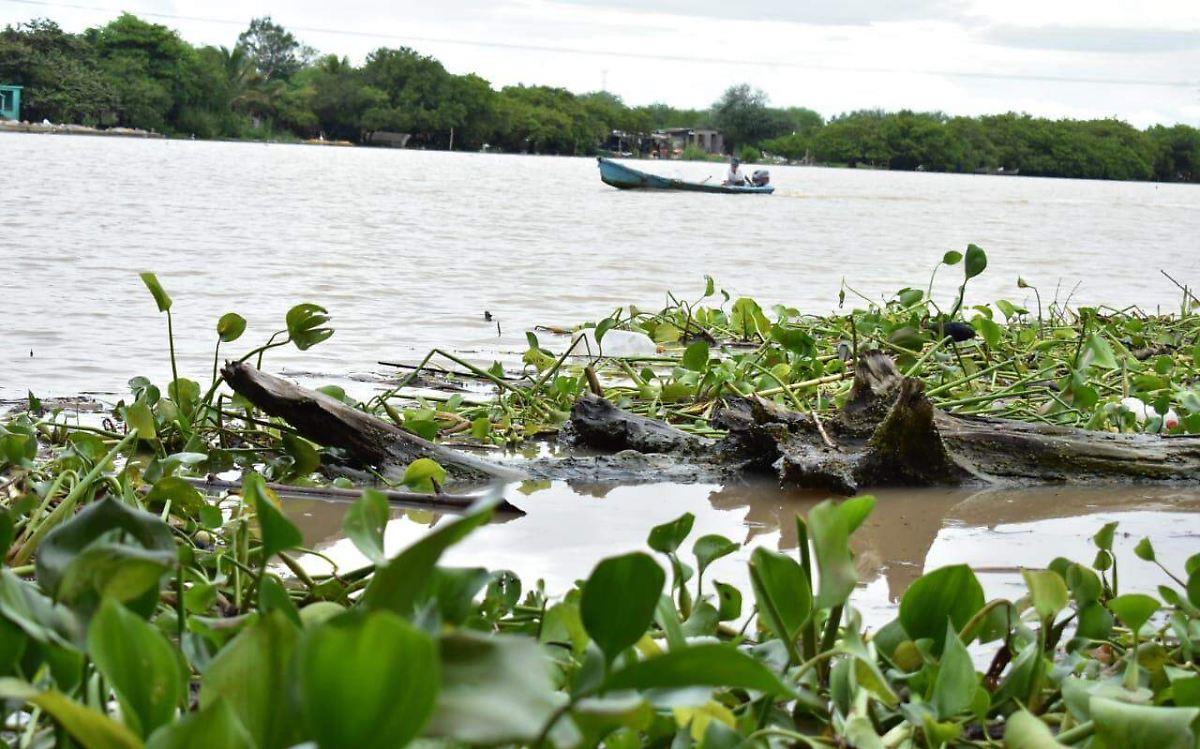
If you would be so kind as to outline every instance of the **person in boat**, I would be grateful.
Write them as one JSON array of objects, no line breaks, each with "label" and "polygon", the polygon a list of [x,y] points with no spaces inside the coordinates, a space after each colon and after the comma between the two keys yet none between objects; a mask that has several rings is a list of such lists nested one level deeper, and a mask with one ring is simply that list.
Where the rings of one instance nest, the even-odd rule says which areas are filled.
[{"label": "person in boat", "polygon": [[740,186],[745,184],[747,180],[745,175],[740,168],[740,159],[735,156],[730,158],[730,166],[725,180],[723,184],[729,186]]}]

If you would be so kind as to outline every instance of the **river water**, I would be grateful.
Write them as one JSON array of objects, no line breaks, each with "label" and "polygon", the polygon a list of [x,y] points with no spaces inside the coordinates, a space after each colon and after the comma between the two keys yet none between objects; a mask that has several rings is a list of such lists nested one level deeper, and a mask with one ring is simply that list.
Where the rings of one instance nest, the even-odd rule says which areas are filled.
[{"label": "river water", "polygon": [[[0,399],[90,393],[114,401],[134,374],[167,380],[166,325],[136,273],[152,269],[175,300],[173,311],[181,374],[204,382],[211,372],[215,320],[233,310],[250,320],[245,339],[229,346],[228,353],[247,350],[283,326],[284,312],[297,301],[319,302],[331,312],[336,335],[311,351],[272,350],[265,365],[310,380],[377,387],[378,360],[416,359],[435,344],[484,360],[509,357],[524,347],[524,331],[537,324],[569,325],[602,317],[620,304],[659,305],[668,290],[698,297],[707,273],[731,293],[820,313],[835,308],[841,280],[870,297],[928,283],[929,270],[945,251],[976,242],[989,252],[990,268],[970,286],[969,304],[1003,297],[1033,305],[1033,296],[1015,285],[1019,275],[1040,288],[1043,299],[1175,310],[1181,294],[1158,270],[1200,285],[1200,186],[773,167],[774,197],[620,192],[600,184],[594,160],[301,146],[0,134],[4,180],[0,192]],[[993,594],[1019,584],[1018,565],[1043,565],[1060,552],[1087,558],[1086,539],[1108,519],[1121,519],[1132,538],[1149,532],[1177,569],[1200,533],[1200,493],[1175,491],[1047,492],[888,492],[859,543],[865,581],[861,605],[882,607],[924,568],[960,560],[985,565]],[[788,549],[792,515],[819,498],[784,493],[766,485],[710,486],[574,487],[558,484],[519,499],[529,515],[484,529],[453,556],[455,562],[507,566],[560,592],[606,553],[640,547],[650,526],[688,510],[697,515],[697,530]],[[291,503],[313,541],[349,565],[355,553],[337,533],[344,506]],[[720,179],[720,164],[645,162],[646,168],[670,176]],[[437,518],[400,514],[389,529],[389,543],[397,549]],[[940,273],[937,293],[950,298],[955,282],[953,271]]]}]

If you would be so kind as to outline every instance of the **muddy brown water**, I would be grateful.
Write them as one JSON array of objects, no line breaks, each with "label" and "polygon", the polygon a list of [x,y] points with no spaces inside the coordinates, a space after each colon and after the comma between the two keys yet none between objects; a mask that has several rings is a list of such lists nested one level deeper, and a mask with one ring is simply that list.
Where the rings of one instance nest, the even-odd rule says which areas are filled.
[{"label": "muddy brown water", "polygon": [[[1157,567],[1136,558],[1132,548],[1144,535],[1152,538],[1160,561],[1179,575],[1186,558],[1200,550],[1200,490],[1156,487],[1086,488],[1062,486],[1031,489],[882,489],[871,493],[878,497],[875,511],[853,538],[861,582],[853,600],[868,622],[878,626],[894,616],[896,602],[910,583],[926,571],[949,564],[968,563],[974,567],[989,597],[1016,598],[1023,594],[1021,567],[1044,567],[1058,555],[1089,564],[1095,553],[1089,538],[1106,522],[1118,520],[1117,551],[1122,589],[1149,590],[1169,581]],[[505,495],[528,512],[525,516],[496,521],[480,529],[447,555],[444,564],[513,570],[529,585],[542,578],[549,593],[561,594],[587,575],[599,558],[645,547],[645,539],[651,527],[690,511],[697,519],[686,549],[702,534],[719,533],[745,545],[737,554],[714,563],[705,578],[735,583],[749,594],[745,563],[757,544],[788,552],[796,547],[795,517],[825,498],[819,493],[780,490],[768,481],[753,481],[734,485],[573,486],[557,482],[525,494],[515,489]],[[304,530],[307,541],[347,569],[367,562],[339,532],[346,504],[292,499],[288,511]],[[394,554],[445,519],[434,512],[396,509],[385,534],[388,553]],[[307,565],[314,572],[329,569],[324,562],[309,557]]]}]

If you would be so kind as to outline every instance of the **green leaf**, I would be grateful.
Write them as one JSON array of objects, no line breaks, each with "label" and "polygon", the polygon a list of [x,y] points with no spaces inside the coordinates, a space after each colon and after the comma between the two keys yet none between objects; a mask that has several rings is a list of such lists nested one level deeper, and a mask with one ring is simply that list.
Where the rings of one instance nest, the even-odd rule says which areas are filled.
[{"label": "green leaf", "polygon": [[461,517],[438,528],[406,549],[393,559],[378,567],[362,597],[362,602],[366,607],[386,609],[406,617],[412,613],[415,602],[428,584],[434,567],[446,549],[462,540],[472,531],[489,520],[501,496],[497,495],[476,503]]},{"label": "green leaf", "polygon": [[1066,746],[1056,741],[1053,734],[1047,725],[1034,715],[1023,709],[1019,709],[1009,716],[1004,729],[1004,746],[1008,749],[1065,749]]},{"label": "green leaf", "polygon": [[1174,678],[1171,682],[1171,688],[1172,698],[1176,706],[1183,707],[1200,707],[1200,675],[1181,678]]},{"label": "green leaf", "polygon": [[446,484],[447,471],[435,460],[428,458],[419,458],[408,465],[402,479],[404,485],[415,491],[431,493],[435,491],[435,481],[438,486]]},{"label": "green leaf", "polygon": [[437,648],[431,637],[389,611],[353,612],[338,616],[306,632],[297,654],[299,688],[305,715],[312,734],[322,749],[380,749],[405,746],[420,732],[432,714],[441,681]]},{"label": "green leaf", "polygon": [[15,537],[15,526],[11,514],[7,508],[0,507],[0,561],[5,558],[12,543]]},{"label": "green leaf", "polygon": [[301,720],[293,700],[293,682],[290,676],[290,670],[300,631],[282,612],[274,611],[261,616],[257,621],[244,629],[217,653],[204,672],[199,698],[202,710],[221,698],[228,703],[259,749],[281,749],[289,747],[301,738]]},{"label": "green leaf", "polygon": [[1200,569],[1196,569],[1191,572],[1188,577],[1186,589],[1188,600],[1193,606],[1200,607]]},{"label": "green leaf", "polygon": [[665,322],[654,327],[652,335],[652,340],[657,343],[673,343],[682,339],[683,330],[673,323]]},{"label": "green leaf", "polygon": [[648,728],[655,717],[653,707],[640,695],[631,692],[618,695],[603,697],[591,697],[580,700],[570,714],[575,723],[584,733],[595,742],[604,737],[617,728],[628,728],[636,731]]},{"label": "green leaf", "polygon": [[1155,561],[1155,551],[1149,538],[1143,538],[1134,548],[1136,556],[1145,561],[1151,562]]},{"label": "green leaf", "polygon": [[745,338],[756,332],[765,332],[770,329],[770,324],[756,301],[747,297],[742,297],[735,301],[731,309],[730,323],[733,329],[740,335]]},{"label": "green leaf", "polygon": [[947,618],[951,621],[956,631],[961,631],[966,624],[984,605],[983,590],[973,571],[966,565],[953,565],[940,568],[926,574],[911,584],[901,600],[899,615],[900,622],[911,640],[926,638],[933,640],[933,652],[938,655],[942,650],[945,639]]},{"label": "green leaf", "polygon": [[740,590],[734,586],[717,581],[713,581],[719,600],[718,615],[720,621],[729,621],[737,619],[741,616],[742,606],[742,596]]},{"label": "green leaf", "polygon": [[390,517],[389,503],[383,493],[369,488],[364,490],[360,499],[353,503],[344,516],[342,530],[360,552],[376,565],[385,561],[384,532]]},{"label": "green leaf", "polygon": [[987,268],[987,257],[985,251],[981,248],[973,244],[969,244],[966,252],[964,270],[966,279],[971,279],[981,274]]},{"label": "green leaf", "polygon": [[707,367],[709,360],[709,344],[703,340],[697,340],[691,344],[686,348],[682,357],[682,366],[689,370],[697,372],[703,372]]},{"label": "green leaf", "polygon": [[185,479],[177,476],[167,476],[156,481],[145,498],[147,507],[162,508],[170,501],[173,513],[180,516],[185,514],[195,517],[207,503],[203,495],[189,482]]},{"label": "green leaf", "polygon": [[301,546],[303,542],[303,536],[297,527],[283,515],[278,506],[280,501],[267,486],[264,478],[258,473],[250,473],[245,476],[242,489],[244,502],[253,503],[258,521],[262,540],[262,554],[268,559],[283,551]]},{"label": "green leaf", "polygon": [[1115,369],[1119,367],[1111,345],[1099,334],[1092,334],[1088,338],[1083,349],[1089,354],[1090,363],[1104,369]]},{"label": "green leaf", "polygon": [[0,615],[0,677],[16,675],[17,667],[30,644],[29,635],[17,624]]},{"label": "green leaf", "polygon": [[697,560],[697,575],[702,575],[708,566],[713,562],[736,551],[740,548],[738,544],[719,534],[710,534],[698,538],[693,546],[693,552]]},{"label": "green leaf", "polygon": [[1078,613],[1078,624],[1075,637],[1096,640],[1106,640],[1111,634],[1114,621],[1111,613],[1099,601],[1094,601],[1085,605],[1080,606]]},{"label": "green leaf", "polygon": [[1004,299],[999,299],[994,303],[1009,322],[1020,315],[1028,314],[1028,310],[1018,307],[1008,300]]},{"label": "green leaf", "polygon": [[789,556],[758,546],[751,555],[750,572],[752,585],[758,605],[759,615],[776,636],[787,643],[793,643],[812,613],[813,601],[811,590],[798,562]]},{"label": "green leaf", "polygon": [[664,554],[669,554],[675,552],[690,533],[695,519],[691,513],[685,513],[672,521],[653,527],[650,532],[647,543],[650,548]]},{"label": "green leaf", "polygon": [[[475,745],[530,744],[537,738],[550,717],[566,703],[566,695],[557,691],[551,677],[551,663],[533,639],[504,635],[484,635],[461,631],[440,637],[442,685],[434,713],[425,731],[425,735]],[[578,738],[568,720],[562,720],[550,735],[554,746],[574,745]]]},{"label": "green leaf", "polygon": [[632,663],[612,674],[604,684],[604,690],[674,688],[696,686],[703,686],[750,689],[777,696],[791,696],[793,692],[775,673],[761,662],[728,643],[705,643],[670,651],[662,655]]},{"label": "green leaf", "polygon": [[152,295],[159,312],[166,312],[172,307],[172,301],[153,272],[142,272],[139,276]]},{"label": "green leaf", "polygon": [[1091,746],[1106,749],[1195,749],[1196,739],[1191,726],[1200,716],[1200,708],[1186,708],[1156,707],[1130,704],[1100,697],[1093,697],[1090,702],[1090,709],[1096,728],[1096,739]]},{"label": "green leaf", "polygon": [[1003,335],[1003,330],[999,324],[992,320],[982,317],[977,317],[972,322],[973,326],[979,330],[982,336],[989,347],[995,348],[1000,345]]},{"label": "green leaf", "polygon": [[844,519],[846,524],[848,533],[853,534],[870,515],[876,504],[876,498],[872,495],[861,495],[841,502],[838,506],[838,510]]},{"label": "green leaf", "polygon": [[1160,607],[1159,602],[1149,595],[1134,593],[1119,596],[1110,600],[1107,605],[1110,610],[1127,626],[1136,633],[1143,626]]},{"label": "green leaf", "polygon": [[962,253],[951,250],[953,251],[948,251],[944,254],[941,262],[947,266],[951,266],[955,265],[961,261],[963,257]]},{"label": "green leaf", "polygon": [[782,325],[776,325],[771,328],[771,337],[785,349],[800,356],[806,356],[812,354],[816,343],[812,336],[804,328]]},{"label": "green leaf", "polygon": [[236,340],[244,333],[247,323],[245,319],[236,313],[230,312],[225,314],[218,320],[217,327],[217,331],[220,341],[225,342],[232,342]]},{"label": "green leaf", "polygon": [[934,686],[933,705],[939,721],[948,721],[969,708],[975,695],[977,680],[975,669],[969,653],[954,629],[948,622],[945,643]]},{"label": "green leaf", "polygon": [[849,545],[849,535],[861,523],[874,507],[875,499],[870,496],[863,496],[838,505],[831,501],[822,502],[809,511],[808,518],[819,575],[818,592],[815,604],[816,608],[832,608],[845,603],[856,585],[858,577]]},{"label": "green leaf", "polygon": [[[157,601],[157,589],[163,573],[176,564],[176,546],[169,526],[156,516],[130,507],[109,496],[87,506],[66,523],[48,533],[38,548],[36,570],[39,586],[53,597],[65,602],[78,604],[86,611],[95,610],[104,594],[115,597],[141,613],[149,613]],[[117,544],[101,539],[115,529],[123,531],[127,543]],[[131,603],[138,598],[138,605]]]},{"label": "green leaf", "polygon": [[30,684],[13,678],[0,678],[0,699],[4,699],[31,703],[50,715],[85,749],[142,749],[143,744],[132,731],[100,712],[76,702],[57,690],[40,692]]},{"label": "green leaf", "polygon": [[88,627],[88,650],[94,661],[117,695],[127,723],[144,738],[161,726],[171,722],[184,696],[184,676],[175,649],[159,630],[112,599],[106,598]]},{"label": "green leaf", "polygon": [[1069,594],[1066,583],[1058,573],[1050,570],[1038,570],[1022,569],[1022,574],[1030,593],[1030,600],[1041,621],[1050,622],[1067,606],[1069,599]]},{"label": "green leaf", "polygon": [[[611,317],[600,320],[597,324],[593,333],[594,338],[597,344],[601,345],[603,337],[612,329],[617,325],[617,321]],[[536,343],[536,338],[531,344],[531,348],[537,348]]]},{"label": "green leaf", "polygon": [[313,444],[289,432],[285,432],[281,439],[282,446],[286,454],[292,459],[293,465],[291,471],[291,475],[299,477],[307,476],[317,470],[321,464],[320,456]]},{"label": "green leaf", "polygon": [[149,551],[134,546],[104,542],[97,542],[90,545],[77,555],[65,571],[57,591],[58,600],[72,607],[86,616],[93,612],[103,598],[112,597],[146,616],[153,610],[161,580],[174,564],[174,557],[161,552]]},{"label": "green leaf", "polygon": [[262,576],[258,589],[258,595],[259,613],[265,613],[273,611],[278,611],[282,613],[298,627],[302,627],[302,621],[297,607],[280,579],[273,574],[267,573]]},{"label": "green leaf", "polygon": [[1097,532],[1093,538],[1095,545],[1100,549],[1106,551],[1111,552],[1114,538],[1115,530],[1118,524],[1115,520],[1106,524]]},{"label": "green leaf", "polygon": [[184,715],[176,722],[160,729],[152,735],[146,745],[146,749],[213,749],[217,747],[224,749],[256,749],[253,741],[225,700],[218,698],[204,708]]},{"label": "green leaf", "polygon": [[582,654],[591,640],[583,626],[577,604],[564,601],[550,607],[545,613],[539,637],[539,641],[543,643],[554,643],[569,644],[576,655]]},{"label": "green leaf", "polygon": [[653,620],[654,612],[665,583],[665,572],[647,553],[635,552],[602,560],[595,568],[584,585],[580,605],[580,611],[584,627],[610,662],[622,651],[636,643],[644,634]]},{"label": "green leaf", "polygon": [[475,596],[492,580],[492,573],[483,568],[462,568],[436,567],[427,590],[428,600],[435,606],[444,624],[460,625],[471,616]]},{"label": "green leaf", "polygon": [[157,441],[156,426],[154,416],[149,406],[145,402],[139,401],[126,408],[124,417],[127,425],[133,428],[137,433],[138,439],[149,441]]},{"label": "green leaf", "polygon": [[286,315],[286,325],[291,340],[299,350],[306,350],[330,337],[334,332],[332,328],[323,327],[330,319],[325,308],[311,303],[302,303],[291,308]]}]

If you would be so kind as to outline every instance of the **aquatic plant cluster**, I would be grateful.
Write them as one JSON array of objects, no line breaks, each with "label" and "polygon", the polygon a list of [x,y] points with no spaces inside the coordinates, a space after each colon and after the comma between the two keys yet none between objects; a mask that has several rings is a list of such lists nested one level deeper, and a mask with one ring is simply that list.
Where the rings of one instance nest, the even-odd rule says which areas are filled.
[{"label": "aquatic plant cluster", "polygon": [[[484,498],[395,556],[384,547],[389,500],[370,488],[346,512],[343,531],[370,563],[349,571],[307,548],[268,481],[305,485],[339,474],[344,456],[319,446],[222,388],[215,365],[246,328],[242,317],[228,312],[216,323],[212,380],[206,387],[177,373],[169,294],[152,273],[142,276],[167,325],[173,377],[164,389],[141,377],[98,427],[78,422],[36,400],[0,425],[0,737],[16,747],[396,747],[419,741],[424,745],[721,749],[736,747],[1195,747],[1200,719],[1200,553],[1175,570],[1161,565],[1148,538],[1135,546],[1137,558],[1162,569],[1164,584],[1151,594],[1121,589],[1113,523],[1098,530],[1091,564],[1059,559],[1023,572],[1028,591],[1018,600],[987,600],[975,572],[963,564],[930,570],[908,588],[893,621],[874,631],[864,626],[850,599],[859,579],[850,540],[875,506],[870,496],[823,503],[796,520],[799,543],[795,555],[741,546],[717,534],[690,540],[691,514],[652,529],[648,549],[605,558],[570,591],[548,591],[503,570],[442,566],[442,555],[489,519],[501,498]],[[848,359],[865,346],[888,350],[945,408],[1108,429],[1164,429],[1197,431],[1192,385],[1197,330],[1188,295],[1178,316],[997,302],[995,307],[965,307],[967,284],[986,269],[986,254],[974,247],[944,256],[937,268],[962,271],[958,292],[942,306],[930,299],[932,285],[822,319],[721,295],[711,281],[697,302],[674,300],[658,314],[624,308],[587,329],[571,346],[601,348],[614,330],[655,341],[664,351],[641,357],[572,357],[573,348],[552,353],[531,335],[523,372],[485,369],[447,353],[465,375],[419,369],[365,405],[330,387],[324,392],[432,438],[508,444],[554,429],[579,393],[597,389],[620,404],[701,433],[716,432],[706,417],[721,394],[752,393],[816,414],[844,398]],[[334,334],[327,311],[309,302],[290,309],[279,332],[241,357],[260,364],[272,348],[316,346]],[[414,399],[404,388],[431,375],[484,382],[498,394],[494,401]],[[424,458],[410,464],[399,480],[415,491],[436,492],[447,474]],[[196,488],[201,476],[240,470],[237,487],[215,497]],[[716,577],[746,551],[751,585],[742,591]],[[1127,395],[1148,404],[1145,414],[1120,404]]]},{"label": "aquatic plant cluster", "polygon": [[[12,747],[80,746],[88,749],[206,747],[252,749],[431,746],[640,747],[1067,747],[1150,749],[1195,747],[1200,719],[1200,553],[1165,575],[1156,596],[1121,590],[1114,552],[1116,524],[1099,529],[1091,565],[1056,558],[1047,569],[1023,570],[1028,590],[1019,600],[988,600],[973,570],[958,564],[928,571],[906,590],[894,620],[871,632],[850,601],[858,579],[850,540],[876,503],[872,496],[823,503],[796,520],[799,543],[795,556],[756,547],[749,556],[750,591],[718,580],[719,560],[739,551],[739,544],[719,535],[689,537],[694,518],[688,513],[649,532],[648,549],[604,558],[572,589],[558,596],[507,571],[441,566],[441,555],[489,519],[498,498],[485,499],[392,557],[383,548],[389,509],[382,493],[367,489],[345,514],[344,531],[371,564],[361,569],[312,574],[297,564],[302,538],[259,472],[247,472],[238,491],[214,500],[198,493],[185,476],[212,468],[222,448],[178,452],[177,435],[137,416],[124,436],[71,428],[31,414],[8,423],[3,429],[0,597],[0,736]],[[1144,563],[1158,564],[1149,539],[1135,547]]]},{"label": "aquatic plant cluster", "polygon": [[[1033,300],[1028,306],[1002,298],[989,305],[966,305],[967,284],[987,269],[987,253],[975,246],[944,254],[924,288],[903,288],[890,298],[874,301],[844,283],[839,295],[840,314],[813,317],[779,304],[768,311],[751,297],[732,298],[710,278],[698,300],[682,300],[671,294],[665,307],[652,311],[626,306],[578,331],[550,327],[528,334],[524,373],[506,372],[498,362],[487,370],[437,348],[394,385],[364,406],[428,438],[464,432],[486,443],[513,444],[557,431],[580,394],[590,389],[626,410],[664,420],[700,436],[720,435],[711,420],[723,397],[757,395],[803,413],[825,414],[843,405],[851,390],[852,362],[859,350],[878,349],[894,358],[903,374],[921,379],[933,404],[958,415],[982,415],[1116,432],[1200,433],[1200,317],[1194,313],[1198,297],[1182,285],[1180,308],[1171,315],[1132,308],[1070,307],[1069,299],[1043,298],[1042,291],[1020,278],[1014,291]],[[431,383],[468,390],[441,400],[406,401],[406,388]],[[605,339],[614,329],[636,333],[646,344],[636,354],[611,346],[606,356]],[[961,273],[957,294],[940,302],[933,295],[934,276],[949,271]],[[500,396],[493,403],[471,398],[472,383],[494,386]],[[570,343],[554,342],[571,333]]]}]

